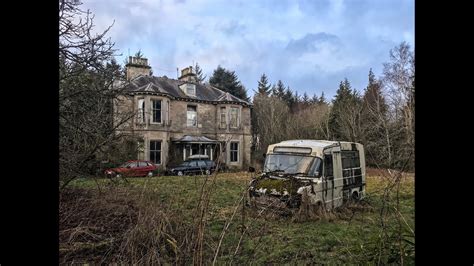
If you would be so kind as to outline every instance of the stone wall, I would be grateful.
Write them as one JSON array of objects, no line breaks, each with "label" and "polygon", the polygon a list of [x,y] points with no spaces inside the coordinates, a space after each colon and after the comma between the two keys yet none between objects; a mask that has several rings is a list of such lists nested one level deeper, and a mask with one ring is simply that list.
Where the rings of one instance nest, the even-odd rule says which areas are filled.
[{"label": "stone wall", "polygon": [[[116,110],[125,111],[125,110],[138,112],[138,99],[144,99],[146,112],[144,124],[138,123],[136,115],[126,126],[121,128],[122,131],[127,132],[143,137],[145,146],[145,152],[141,155],[142,159],[149,160],[149,144],[150,140],[162,140],[162,165],[167,166],[169,149],[172,140],[181,138],[186,135],[199,136],[204,136],[224,142],[225,142],[225,151],[224,162],[231,168],[236,168],[240,169],[245,168],[250,164],[251,148],[251,127],[250,108],[239,105],[227,104],[213,104],[172,100],[167,97],[148,95],[136,95],[132,97],[123,97],[121,104],[116,106]],[[237,128],[231,128],[229,125],[229,116],[227,119],[227,126],[224,128],[220,128],[220,116],[219,112],[221,107],[226,107],[227,112],[230,107],[239,107],[240,122]],[[161,100],[162,119],[162,123],[156,124],[151,123],[151,101],[154,99]],[[197,107],[197,127],[187,127],[187,108],[189,104]],[[230,162],[230,141],[235,141],[239,142],[239,158],[238,162]]]}]

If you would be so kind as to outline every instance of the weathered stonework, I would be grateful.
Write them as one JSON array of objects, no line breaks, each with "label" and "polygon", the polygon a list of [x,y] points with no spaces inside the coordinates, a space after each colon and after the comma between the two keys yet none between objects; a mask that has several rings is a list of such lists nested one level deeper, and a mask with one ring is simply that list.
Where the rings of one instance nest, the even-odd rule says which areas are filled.
[{"label": "weathered stonework", "polygon": [[[170,153],[177,153],[176,157],[183,159],[188,155],[184,144],[178,141],[185,136],[203,136],[217,141],[211,149],[204,152],[213,154],[214,159],[221,158],[228,168],[242,169],[250,165],[251,131],[250,104],[214,88],[209,89],[209,85],[196,86],[197,97],[189,97],[177,85],[171,89],[165,85],[159,88],[160,84],[151,86],[140,81],[139,85],[141,89],[134,89],[129,93],[120,98],[115,104],[115,113],[134,113],[133,119],[119,128],[120,132],[134,135],[143,139],[144,152],[139,155],[139,159],[150,160],[150,141],[161,141],[161,167],[166,168],[170,160]],[[152,100],[161,100],[161,123],[152,123]],[[197,113],[197,126],[191,127],[187,125],[187,112],[188,106],[195,106]],[[229,111],[231,107],[238,108],[237,128],[230,127],[230,115]],[[230,162],[230,148],[231,142],[238,142],[238,156],[236,162]],[[178,82],[194,82],[193,72],[188,68],[183,71],[182,78]],[[136,70],[137,66],[127,66],[127,72],[133,75],[146,72],[147,68]],[[139,103],[142,99],[144,103],[144,121],[139,121]],[[221,107],[226,107],[225,127],[221,123]],[[204,93],[215,97],[215,99],[202,99],[198,97]],[[177,80],[170,80],[178,84]],[[219,150],[219,154],[212,153]],[[170,82],[167,78],[163,81]]]}]

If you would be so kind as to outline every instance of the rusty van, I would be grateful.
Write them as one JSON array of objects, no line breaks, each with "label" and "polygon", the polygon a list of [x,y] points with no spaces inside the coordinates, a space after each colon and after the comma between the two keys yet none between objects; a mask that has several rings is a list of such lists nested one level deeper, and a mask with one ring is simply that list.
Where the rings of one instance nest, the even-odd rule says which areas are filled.
[{"label": "rusty van", "polygon": [[289,140],[270,145],[267,151],[262,173],[252,180],[249,187],[249,203],[253,206],[265,206],[272,209],[298,209],[303,202],[319,209],[331,210],[340,206],[345,202],[351,200],[357,201],[365,197],[365,159],[363,145],[353,142],[318,140]]}]

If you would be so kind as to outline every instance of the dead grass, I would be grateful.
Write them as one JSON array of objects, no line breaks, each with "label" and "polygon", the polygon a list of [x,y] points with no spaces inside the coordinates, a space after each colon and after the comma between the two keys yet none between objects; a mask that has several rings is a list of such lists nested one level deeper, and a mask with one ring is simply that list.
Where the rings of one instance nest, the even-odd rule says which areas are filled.
[{"label": "dead grass", "polygon": [[[217,176],[214,188],[209,196],[207,212],[201,225],[197,225],[199,194],[205,178],[201,177],[162,177],[129,179],[129,182],[111,183],[107,180],[78,180],[61,193],[60,210],[60,264],[79,263],[160,264],[193,264],[193,259],[198,255],[202,264],[211,264],[216,254],[216,264],[278,264],[285,263],[308,264],[358,264],[366,262],[375,256],[378,247],[379,223],[377,219],[381,196],[386,183],[384,178],[369,176],[367,180],[367,200],[359,204],[351,204],[319,216],[300,217],[275,215],[273,211],[259,213],[247,208],[243,211],[238,203],[243,190],[250,180],[250,173],[225,173]],[[400,192],[402,205],[400,211],[410,228],[414,225],[414,178],[402,179]],[[203,254],[197,254],[195,249],[199,234]],[[102,192],[97,189],[98,184]]]}]

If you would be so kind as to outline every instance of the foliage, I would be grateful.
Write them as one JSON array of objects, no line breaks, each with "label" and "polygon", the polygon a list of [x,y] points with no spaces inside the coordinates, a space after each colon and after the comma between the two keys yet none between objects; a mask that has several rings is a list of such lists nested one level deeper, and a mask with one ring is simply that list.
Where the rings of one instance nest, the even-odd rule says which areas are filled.
[{"label": "foliage", "polygon": [[238,79],[237,75],[236,75],[235,71],[231,71],[224,68],[219,65],[214,71],[212,76],[209,79],[209,83],[214,86],[237,97],[246,101],[250,100],[247,95],[247,92],[245,88]]}]

